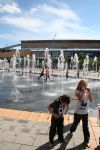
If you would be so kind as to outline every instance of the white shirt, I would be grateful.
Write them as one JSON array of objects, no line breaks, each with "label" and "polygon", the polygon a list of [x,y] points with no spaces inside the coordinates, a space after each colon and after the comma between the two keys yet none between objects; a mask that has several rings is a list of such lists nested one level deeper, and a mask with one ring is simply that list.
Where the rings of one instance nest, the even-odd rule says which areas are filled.
[{"label": "white shirt", "polygon": [[77,101],[77,105],[76,108],[75,113],[80,114],[88,114],[89,112],[89,102],[88,95],[85,93],[81,92],[80,94],[84,95],[83,96],[82,102],[81,103],[78,99]]}]

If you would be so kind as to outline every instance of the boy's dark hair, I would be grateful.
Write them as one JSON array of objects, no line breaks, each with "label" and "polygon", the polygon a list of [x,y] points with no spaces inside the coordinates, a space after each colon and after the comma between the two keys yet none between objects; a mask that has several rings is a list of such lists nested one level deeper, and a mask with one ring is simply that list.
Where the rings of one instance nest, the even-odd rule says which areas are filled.
[{"label": "boy's dark hair", "polygon": [[66,95],[62,95],[61,97],[60,95],[60,99],[62,103],[65,103],[69,104],[70,102],[70,96]]}]

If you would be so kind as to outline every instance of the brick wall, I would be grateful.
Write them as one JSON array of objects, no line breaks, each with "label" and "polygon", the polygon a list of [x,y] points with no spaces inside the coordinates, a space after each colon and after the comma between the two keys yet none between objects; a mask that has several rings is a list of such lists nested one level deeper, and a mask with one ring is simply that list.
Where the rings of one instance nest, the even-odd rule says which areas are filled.
[{"label": "brick wall", "polygon": [[[13,55],[15,52],[16,51],[11,51],[9,52],[0,52],[0,58],[6,58],[4,57],[9,58],[13,57]],[[20,56],[22,57],[26,57],[28,55],[32,56],[32,52],[28,50],[24,51],[26,50],[22,51],[20,51]]]}]

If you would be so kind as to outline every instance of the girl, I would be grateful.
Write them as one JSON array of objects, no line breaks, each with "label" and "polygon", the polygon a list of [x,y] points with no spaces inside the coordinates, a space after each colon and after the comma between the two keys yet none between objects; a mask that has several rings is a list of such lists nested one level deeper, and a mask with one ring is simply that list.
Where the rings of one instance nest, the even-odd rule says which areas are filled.
[{"label": "girl", "polygon": [[86,147],[90,147],[89,141],[90,137],[90,134],[88,126],[88,113],[89,101],[92,101],[93,99],[91,91],[87,86],[87,84],[85,80],[83,80],[79,81],[79,82],[75,92],[75,96],[76,96],[78,101],[77,102],[77,106],[74,116],[74,121],[70,129],[70,134],[72,134],[76,129],[80,121],[81,119],[82,121],[83,128],[84,140],[84,145],[85,143]]}]

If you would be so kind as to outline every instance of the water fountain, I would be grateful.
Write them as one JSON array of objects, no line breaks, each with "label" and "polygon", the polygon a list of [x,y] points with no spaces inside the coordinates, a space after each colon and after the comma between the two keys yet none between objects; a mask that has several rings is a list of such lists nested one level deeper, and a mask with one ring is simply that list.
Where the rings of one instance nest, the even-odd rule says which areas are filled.
[{"label": "water fountain", "polygon": [[47,48],[46,48],[44,53],[45,57],[44,56],[45,67],[48,67],[51,74],[51,69],[52,65],[51,56],[49,53],[49,49]]},{"label": "water fountain", "polygon": [[26,57],[24,57],[24,67],[22,71],[23,76],[25,76],[26,69],[26,65],[27,61]]},{"label": "water fountain", "polygon": [[95,56],[93,60],[93,65],[92,63],[93,69],[96,73],[97,71],[97,57]]},{"label": "water fountain", "polygon": [[89,56],[87,54],[86,56],[83,63],[83,76],[84,78],[87,74],[88,76],[88,70],[89,66],[88,68],[89,64]]},{"label": "water fountain", "polygon": [[64,71],[64,64],[65,60],[64,59],[64,55],[63,50],[60,50],[60,54],[58,60],[58,68],[61,73],[62,81],[61,80],[62,89],[61,87],[62,94],[64,92],[63,85]]},{"label": "water fountain", "polygon": [[[16,109],[34,111],[46,111],[46,109],[49,103],[50,103],[58,96],[64,93],[73,96],[76,86],[80,79],[74,78],[65,78],[63,73],[64,71],[64,62],[65,64],[63,52],[62,50],[58,59],[59,60],[58,62],[59,70],[57,70],[61,76],[52,76],[52,80],[51,81],[46,83],[44,80],[37,81],[37,74],[34,73],[33,76],[29,76],[29,73],[27,73],[23,76],[19,75],[16,70],[16,60],[17,61],[16,55],[13,56],[12,61],[12,71],[13,73],[10,72],[11,76],[4,76],[2,79],[2,72],[0,72],[0,107],[3,107]],[[99,103],[100,93],[100,80],[96,81],[98,82],[91,80],[88,80],[89,86],[91,89],[92,90],[95,101],[90,105],[91,107],[91,114],[96,115],[95,112],[96,112],[97,104]],[[24,57],[24,72],[28,71],[29,72],[30,64],[30,60],[31,62],[33,61],[35,66],[35,56],[32,58],[34,58],[32,61],[31,59],[28,55],[26,59],[26,57]],[[44,59],[43,66],[47,65],[50,69],[51,67],[51,58],[49,54],[49,50],[47,48],[47,50],[45,53],[45,57]],[[84,60],[84,71],[86,72],[89,61],[89,57],[87,56]],[[71,104],[69,110],[70,114],[72,112],[75,106],[75,102],[71,102]],[[77,54],[74,57],[75,69],[78,64],[79,63]],[[43,87],[43,82],[44,84],[44,90]],[[18,63],[20,63],[20,61],[17,62]]]},{"label": "water fountain", "polygon": [[[52,82],[52,78],[51,74],[52,70],[51,72],[52,64],[51,55],[49,54],[49,50],[47,47],[45,50],[44,57],[45,55],[44,62],[44,68],[47,68],[49,71],[50,80],[49,81],[51,82],[44,82],[44,79],[43,82],[43,93],[41,94],[50,96],[54,96],[57,94],[53,91],[53,87],[52,87],[54,83]],[[48,91],[50,92],[46,91],[46,86],[49,85],[50,87],[50,91]]]},{"label": "water fountain", "polygon": [[0,68],[2,72],[2,76],[6,75],[5,74],[6,69],[7,70],[9,66],[8,67],[7,59],[5,57],[4,60],[1,60],[0,58]]},{"label": "water fountain", "polygon": [[72,55],[71,57],[70,66],[70,70],[71,70],[75,69],[73,67],[74,59]]},{"label": "water fountain", "polygon": [[79,62],[77,53],[75,53],[74,56],[74,65],[76,73],[76,77],[78,77],[79,68],[78,64],[79,66]]},{"label": "water fountain", "polygon": [[59,67],[58,69],[63,71],[64,69],[64,63],[65,59],[64,61],[64,55],[63,50],[60,50],[60,54],[58,59]]},{"label": "water fountain", "polygon": [[75,69],[76,71],[79,63],[79,62],[77,53],[75,53],[74,55],[74,59]]},{"label": "water fountain", "polygon": [[16,74],[16,65],[18,65],[17,59],[20,58],[20,54],[19,51],[16,51],[14,55],[13,53],[13,58],[11,59],[12,67],[12,74],[13,72],[12,81],[13,85],[12,90],[10,94],[10,98],[14,100],[12,101],[16,101],[16,102],[21,98],[23,97],[21,93],[20,94],[20,90],[19,92],[16,86],[16,82],[18,81],[18,76]]},{"label": "water fountain", "polygon": [[32,71],[34,74],[35,65],[36,61],[35,54],[33,54],[32,57]]}]

